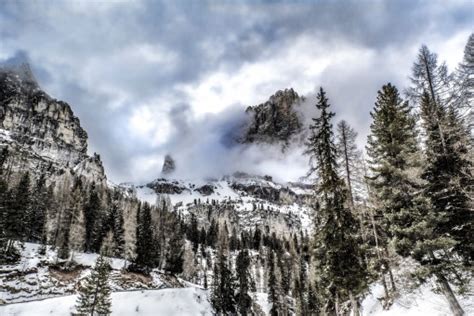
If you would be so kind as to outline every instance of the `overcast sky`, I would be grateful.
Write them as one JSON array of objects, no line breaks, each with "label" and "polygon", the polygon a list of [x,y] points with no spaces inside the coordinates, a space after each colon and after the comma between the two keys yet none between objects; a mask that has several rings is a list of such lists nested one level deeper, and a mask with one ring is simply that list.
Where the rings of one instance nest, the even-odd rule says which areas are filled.
[{"label": "overcast sky", "polygon": [[[182,1],[110,0],[92,1],[0,0],[0,61],[22,53],[28,56],[40,84],[51,96],[69,102],[89,135],[89,151],[101,153],[109,179],[116,182],[151,180],[159,175],[164,155],[169,152],[183,165],[190,164],[182,170],[198,169],[211,175],[213,168],[223,171],[239,155],[218,144],[221,131],[228,131],[235,119],[241,117],[246,106],[263,102],[277,90],[292,87],[301,95],[309,95],[322,84],[339,119],[345,119],[359,131],[360,143],[364,143],[370,122],[369,115],[378,89],[389,80],[401,89],[409,83],[407,79],[418,48],[424,43],[453,69],[461,59],[468,36],[474,29],[474,1]],[[297,167],[296,174],[304,169],[303,159],[298,155],[289,161]],[[244,156],[255,169],[261,161],[252,153]],[[268,162],[266,172],[277,167],[280,160]],[[241,163],[233,168],[245,167]]]}]

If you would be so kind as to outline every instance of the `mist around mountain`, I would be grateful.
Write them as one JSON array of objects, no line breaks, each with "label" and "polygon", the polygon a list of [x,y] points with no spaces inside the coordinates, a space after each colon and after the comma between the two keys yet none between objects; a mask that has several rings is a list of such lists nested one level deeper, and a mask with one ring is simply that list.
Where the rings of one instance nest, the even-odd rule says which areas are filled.
[{"label": "mist around mountain", "polygon": [[370,131],[365,150],[359,146],[357,131],[345,121],[336,121],[330,95],[321,87],[313,94],[302,96],[290,87],[277,91],[262,103],[215,117],[192,128],[184,125],[155,173],[147,181],[116,184],[108,180],[100,154],[88,152],[88,135],[74,111],[74,106],[54,98],[42,90],[23,55],[0,64],[0,313],[10,315],[120,315],[161,313],[171,315],[383,315],[417,314],[468,315],[474,312],[472,271],[473,249],[473,155],[472,126],[474,39],[470,34],[461,64],[451,72],[427,46],[422,45],[414,61],[410,87],[398,87],[388,82],[379,87],[371,115]]}]

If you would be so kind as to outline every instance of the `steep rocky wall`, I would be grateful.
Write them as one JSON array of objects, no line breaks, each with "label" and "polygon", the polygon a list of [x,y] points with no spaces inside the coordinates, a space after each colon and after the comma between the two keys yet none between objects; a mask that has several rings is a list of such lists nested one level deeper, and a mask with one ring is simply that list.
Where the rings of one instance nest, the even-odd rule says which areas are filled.
[{"label": "steep rocky wall", "polygon": [[75,165],[87,156],[87,133],[81,128],[79,120],[73,113],[68,104],[51,98],[39,88],[35,82],[26,80],[14,72],[0,70],[0,128],[10,131],[10,137],[17,142],[28,146],[37,154],[43,157],[53,159],[64,164]]},{"label": "steep rocky wall", "polygon": [[90,158],[87,154],[87,133],[80,125],[80,121],[74,114],[70,106],[66,103],[52,98],[41,90],[27,64],[6,67],[0,65],[0,149],[8,148],[8,156],[3,167],[10,173],[29,171],[35,174],[47,172],[51,175],[60,174],[67,168],[71,169],[75,174],[83,176],[89,180],[105,184],[106,178],[100,157],[95,155]]}]

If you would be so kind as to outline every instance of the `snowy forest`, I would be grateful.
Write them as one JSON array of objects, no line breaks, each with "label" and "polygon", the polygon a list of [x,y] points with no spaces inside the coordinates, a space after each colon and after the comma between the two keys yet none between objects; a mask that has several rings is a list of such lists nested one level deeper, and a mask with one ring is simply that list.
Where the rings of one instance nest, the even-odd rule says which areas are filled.
[{"label": "snowy forest", "polygon": [[[178,211],[164,193],[152,204],[140,201],[131,189],[95,182],[73,170],[55,170],[51,164],[46,170],[28,169],[25,164],[18,166],[17,156],[3,143],[0,162],[1,262],[3,271],[19,262],[26,244],[38,244],[37,257],[54,253],[54,259],[44,264],[64,274],[77,272],[85,268],[74,259],[80,252],[101,254],[91,272],[78,286],[77,315],[107,315],[111,313],[110,258],[122,258],[124,272],[149,278],[152,271],[192,283],[207,291],[212,312],[219,315],[252,315],[264,312],[256,301],[255,293],[266,293],[269,315],[361,315],[360,307],[372,284],[380,282],[384,295],[378,298],[383,308],[388,311],[407,281],[395,278],[395,271],[402,266],[409,270],[410,282],[420,284],[434,279],[453,315],[466,315],[457,297],[472,293],[473,227],[473,115],[474,35],[470,35],[465,49],[463,62],[451,73],[425,45],[420,48],[412,69],[410,87],[397,87],[388,83],[379,89],[371,115],[370,131],[364,156],[356,142],[357,132],[345,120],[335,124],[330,97],[321,86],[315,105],[319,113],[309,126],[310,134],[305,143],[309,163],[308,172],[313,180],[311,202],[311,229],[285,232],[274,227],[257,225],[243,228],[225,217],[234,207],[230,201],[194,200],[184,212]],[[1,92],[2,101],[9,97],[5,88]],[[264,207],[253,203],[253,211]],[[14,292],[13,288],[1,287],[5,290]]]},{"label": "snowy forest", "polygon": [[[242,171],[196,182],[175,176],[180,164],[173,154],[166,156],[162,169],[152,182],[112,183],[106,174],[101,155],[89,155],[87,126],[75,116],[76,107],[48,95],[39,85],[34,68],[24,60],[0,63],[0,315],[334,315],[338,316],[387,315],[474,315],[474,110],[474,33],[464,40],[463,58],[455,69],[450,69],[437,53],[421,43],[416,56],[403,56],[412,60],[408,86],[395,86],[390,77],[373,93],[367,139],[362,139],[358,130],[334,110],[336,96],[316,81],[313,95],[300,97],[292,88],[277,92],[265,103],[247,109],[248,121],[226,147],[273,146],[280,155],[292,155],[295,147],[304,154],[306,173],[298,180],[284,183],[271,174],[250,174]],[[308,105],[311,111],[301,110]]]}]

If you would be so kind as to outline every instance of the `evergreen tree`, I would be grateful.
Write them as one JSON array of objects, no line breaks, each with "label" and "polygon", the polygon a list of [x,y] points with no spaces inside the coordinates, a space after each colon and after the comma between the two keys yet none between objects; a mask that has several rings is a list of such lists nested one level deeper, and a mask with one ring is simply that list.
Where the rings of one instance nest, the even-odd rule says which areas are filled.
[{"label": "evergreen tree", "polygon": [[256,225],[253,237],[253,249],[258,250],[259,250],[261,244],[262,234],[262,233],[259,227],[257,226]]},{"label": "evergreen tree", "polygon": [[174,232],[173,232],[168,243],[166,254],[165,262],[166,262],[165,266],[165,270],[169,272],[174,274],[178,274],[183,272],[184,252],[184,242],[183,233],[179,230]]},{"label": "evergreen tree", "polygon": [[74,251],[84,251],[85,235],[86,231],[85,227],[84,204],[84,187],[81,178],[75,178],[74,186],[68,200],[67,208],[63,211],[62,222],[61,233],[63,237],[62,239],[64,244],[60,245],[60,249],[64,250],[64,254],[60,256],[65,259],[69,251],[71,251],[71,260],[74,255]]},{"label": "evergreen tree", "polygon": [[21,242],[25,239],[27,232],[28,225],[24,225],[26,221],[31,210],[30,174],[26,171],[22,176],[18,184],[8,193],[4,193],[6,196],[4,214],[4,235],[6,239],[5,254],[6,258],[10,258],[12,260],[18,256],[18,250],[14,245],[17,240]]},{"label": "evergreen tree", "polygon": [[190,224],[188,234],[187,232],[188,238],[192,244],[194,253],[197,253],[198,248],[199,244],[199,231],[198,224],[196,216],[192,212],[191,217]]},{"label": "evergreen tree", "polygon": [[[453,106],[446,110],[432,102],[428,94],[425,94],[421,102],[421,113],[423,120],[423,126],[427,137],[425,143],[427,162],[424,166],[422,177],[426,182],[424,194],[427,198],[433,211],[436,215],[438,237],[452,238],[455,251],[464,258],[467,265],[474,260],[474,245],[470,242],[474,237],[473,229],[474,215],[470,206],[470,199],[474,194],[474,179],[472,173],[472,162],[469,158],[469,151],[467,147],[468,135],[461,123],[457,110]],[[440,140],[439,125],[445,126],[445,150],[443,150]],[[436,122],[436,118],[440,118],[442,123]],[[438,112],[435,116],[433,112]]]},{"label": "evergreen tree", "polygon": [[235,287],[235,279],[231,269],[229,268],[228,255],[228,232],[224,228],[219,235],[219,239],[218,250],[214,270],[211,298],[211,302],[216,314],[221,315],[236,314],[236,301],[234,289]]},{"label": "evergreen tree", "polygon": [[204,227],[201,227],[200,231],[199,232],[199,241],[202,246],[201,249],[201,251],[204,251],[207,244],[207,236],[206,231]]},{"label": "evergreen tree", "polygon": [[240,248],[241,247],[239,238],[235,227],[236,226],[232,227],[232,231],[229,244],[230,250],[233,251],[239,250]]},{"label": "evergreen tree", "polygon": [[420,156],[418,151],[415,127],[415,120],[411,113],[411,107],[400,98],[397,88],[389,83],[378,92],[377,101],[371,114],[373,121],[370,127],[371,133],[368,139],[367,152],[370,158],[369,162],[370,172],[369,183],[375,198],[377,211],[384,217],[383,229],[386,234],[393,237],[407,219],[408,213],[416,207],[413,203],[418,189],[415,183]]},{"label": "evergreen tree", "polygon": [[[382,219],[379,223],[382,234],[379,240],[381,249],[376,249],[379,260],[378,264],[381,268],[382,280],[385,286],[385,274],[389,274],[392,285],[392,290],[395,290],[390,265],[386,258],[388,239],[393,238],[400,253],[405,242],[407,225],[411,220],[410,216],[419,206],[416,202],[419,189],[417,178],[419,171],[419,163],[420,159],[415,130],[415,120],[411,113],[411,109],[407,103],[400,98],[397,88],[389,83],[383,86],[378,94],[374,109],[371,113],[373,120],[371,127],[371,133],[368,138],[367,152],[369,157],[370,176],[368,180],[371,189],[372,207],[376,217]],[[386,290],[386,304],[390,303],[388,291]]]},{"label": "evergreen tree", "polygon": [[211,222],[207,236],[207,245],[213,248],[217,247],[216,246],[219,232],[219,230],[218,226],[214,218],[212,218]]},{"label": "evergreen tree", "polygon": [[275,316],[282,315],[283,309],[283,305],[280,284],[279,280],[277,276],[275,260],[275,254],[273,250],[269,250],[268,265],[268,300],[271,305],[270,314],[271,316]]},{"label": "evergreen tree", "polygon": [[239,313],[244,316],[252,314],[251,309],[252,303],[252,299],[249,293],[252,287],[252,282],[249,269],[250,263],[250,258],[248,250],[245,249],[240,251],[237,257],[236,262],[237,288],[236,299]]},{"label": "evergreen tree", "polygon": [[298,284],[299,284],[298,292],[296,293],[298,301],[300,306],[300,310],[303,315],[306,315],[308,312],[307,306],[309,302],[309,298],[307,297],[308,293],[307,274],[306,263],[303,256],[300,257],[299,268],[299,280]]},{"label": "evergreen tree", "polygon": [[415,214],[411,231],[414,236],[406,239],[407,243],[406,249],[412,246],[415,239],[415,248],[411,250],[412,256],[422,264],[422,280],[427,276],[436,276],[440,286],[449,303],[451,311],[457,316],[464,313],[458,302],[448,281],[468,282],[459,277],[459,273],[452,273],[460,270],[460,263],[457,259],[458,254],[463,259],[465,265],[472,266],[473,248],[472,244],[473,232],[472,198],[474,185],[472,173],[472,155],[469,151],[470,137],[468,129],[464,126],[459,114],[459,99],[452,97],[452,82],[444,64],[438,65],[437,56],[429,51],[427,47],[423,46],[413,67],[412,80],[413,84],[409,91],[418,93],[412,95],[420,108],[424,138],[424,144],[426,160],[421,177],[425,182],[422,196],[426,198],[426,208]]},{"label": "evergreen tree", "polygon": [[48,190],[46,186],[46,181],[45,174],[41,174],[33,189],[31,200],[32,202],[32,206],[28,215],[26,226],[27,226],[27,240],[35,242],[41,241],[44,229],[46,218],[46,214],[48,209],[51,202],[49,199]]},{"label": "evergreen tree", "polygon": [[123,211],[119,207],[119,200],[120,196],[118,191],[114,192],[112,201],[110,203],[110,216],[108,225],[113,234],[113,250],[112,254],[119,257],[123,256],[124,252],[125,245],[124,234],[124,226]]},{"label": "evergreen tree", "polygon": [[136,256],[133,261],[134,265],[132,265],[131,269],[135,269],[142,270],[147,273],[155,266],[154,250],[154,242],[153,233],[151,227],[151,209],[148,203],[146,202],[138,206],[137,213],[137,221],[136,244]]},{"label": "evergreen tree", "polygon": [[101,247],[100,246],[100,241],[98,241],[97,231],[98,227],[101,227],[101,224],[98,219],[100,212],[101,206],[101,202],[97,190],[95,183],[93,183],[89,189],[89,193],[87,202],[84,208],[85,224],[86,231],[85,246],[85,250],[89,252],[94,250],[98,251],[97,246]]},{"label": "evergreen tree", "polygon": [[[464,141],[460,141],[459,135],[454,128],[457,124],[454,113],[447,114],[444,108],[432,101],[429,93],[425,93],[421,101],[421,108],[424,128],[426,133],[425,152],[427,160],[424,165],[422,178],[427,182],[423,189],[423,195],[426,199],[426,208],[411,216],[415,217],[408,233],[411,238],[405,238],[406,244],[404,248],[416,260],[421,263],[422,268],[417,271],[422,281],[431,276],[436,276],[441,289],[449,303],[453,315],[463,315],[464,313],[451,288],[449,281],[460,285],[469,284],[469,280],[465,280],[459,277],[459,272],[461,268],[457,255],[461,256],[467,266],[471,266],[473,249],[472,243],[473,235],[473,214],[469,207],[469,195],[472,196],[473,179],[471,173],[471,163],[465,156],[467,152]],[[440,128],[445,126],[443,136]]]},{"label": "evergreen tree", "polygon": [[57,252],[57,258],[65,260],[70,258],[70,253],[71,255],[70,248],[70,230],[73,217],[73,210],[70,206],[66,206],[62,211],[61,215],[60,220],[57,225],[59,226],[58,232],[59,232],[57,240],[58,251]]},{"label": "evergreen tree", "polygon": [[80,287],[79,291],[79,295],[76,306],[77,311],[82,315],[88,315],[92,316],[97,315],[111,315],[111,290],[108,281],[110,270],[110,266],[107,260],[101,255],[97,260],[94,268],[86,279]]},{"label": "evergreen tree", "polygon": [[[310,173],[317,172],[318,180],[316,193],[320,200],[320,205],[315,215],[315,235],[314,239],[316,268],[320,282],[324,284],[325,292],[319,294],[324,298],[327,313],[339,313],[340,303],[348,299],[352,295],[359,295],[367,289],[367,272],[362,260],[362,253],[357,237],[357,222],[350,211],[346,206],[347,194],[343,180],[338,175],[337,154],[334,139],[331,118],[335,115],[329,109],[329,102],[322,87],[318,95],[317,108],[320,112],[320,117],[313,119],[313,123],[310,127],[311,135],[307,144],[308,148],[307,152],[311,157],[311,166]],[[353,311],[357,312],[357,306],[353,306]]]},{"label": "evergreen tree", "polygon": [[308,293],[308,302],[307,311],[309,315],[319,315],[321,312],[321,308],[319,304],[317,295],[315,287],[313,285],[309,284]]}]

